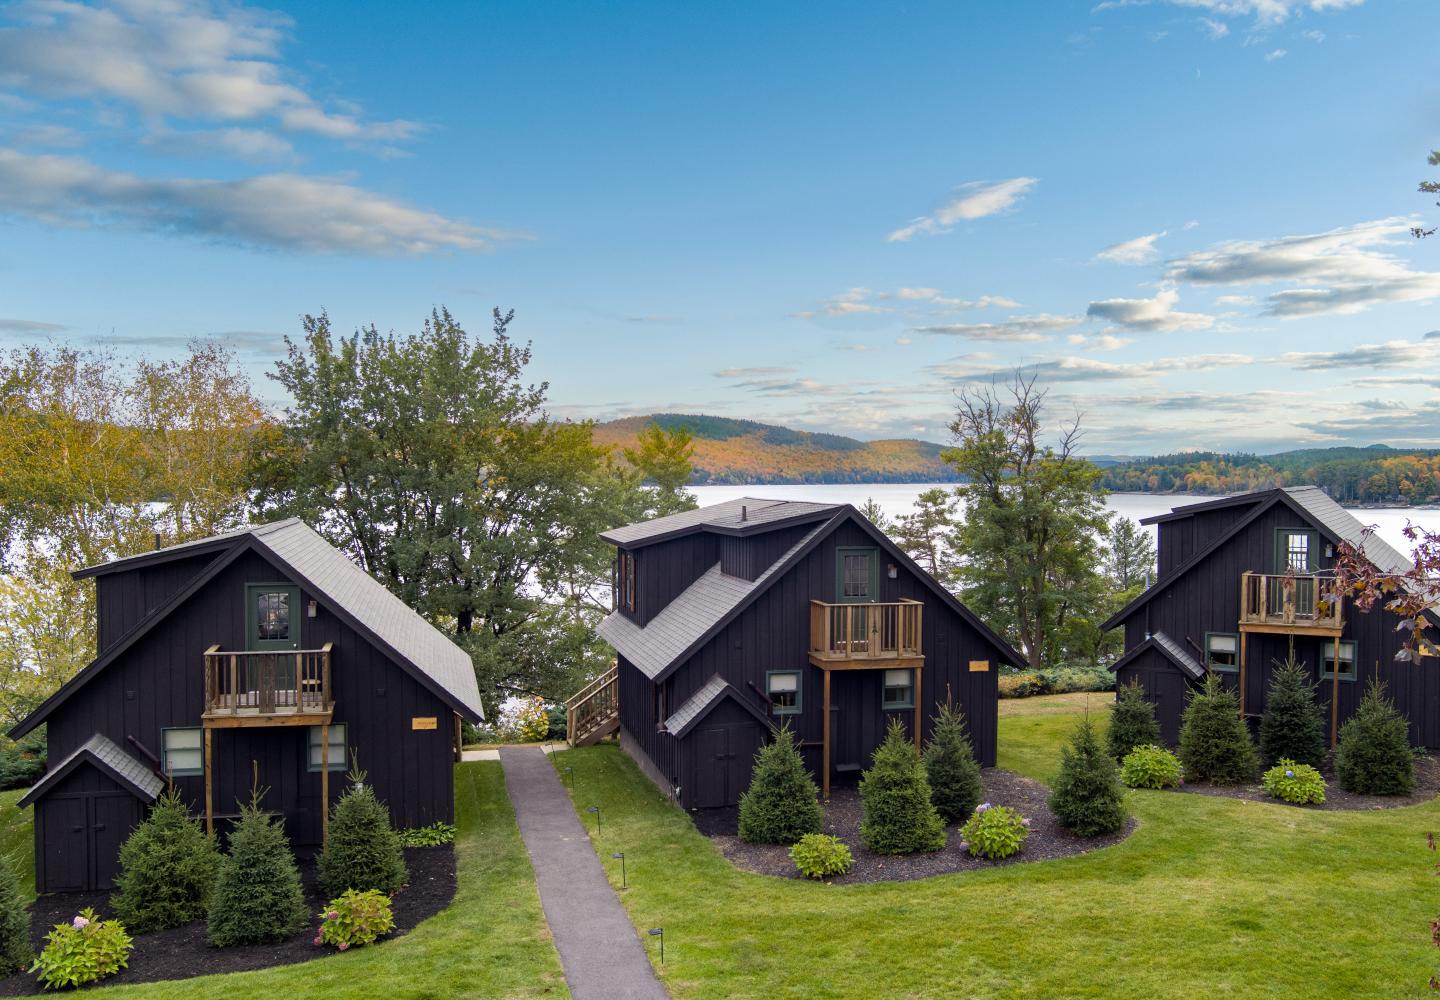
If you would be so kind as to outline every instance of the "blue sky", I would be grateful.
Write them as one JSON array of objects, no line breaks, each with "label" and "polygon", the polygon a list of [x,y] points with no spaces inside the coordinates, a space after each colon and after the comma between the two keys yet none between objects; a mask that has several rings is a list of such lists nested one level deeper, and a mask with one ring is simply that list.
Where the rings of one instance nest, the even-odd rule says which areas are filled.
[{"label": "blue sky", "polygon": [[279,406],[275,387],[261,380],[304,313],[327,309],[337,327],[414,328],[435,304],[484,331],[491,306],[516,309],[515,335],[535,342],[534,377],[549,380],[554,413],[599,418],[665,410],[736,415],[864,436],[943,438],[956,387],[1027,365],[1049,388],[1056,417],[1080,408],[1093,453],[1380,443],[1440,445],[1440,237],[1416,242],[1408,228],[1440,213],[1415,187],[1440,136],[1440,92],[1422,62],[1440,36],[1440,6],[1425,0],[1165,0],[1101,3],[770,5],[338,3],[219,5],[183,0],[23,0],[0,11],[0,343],[69,342],[163,357],[196,335],[226,338]]}]

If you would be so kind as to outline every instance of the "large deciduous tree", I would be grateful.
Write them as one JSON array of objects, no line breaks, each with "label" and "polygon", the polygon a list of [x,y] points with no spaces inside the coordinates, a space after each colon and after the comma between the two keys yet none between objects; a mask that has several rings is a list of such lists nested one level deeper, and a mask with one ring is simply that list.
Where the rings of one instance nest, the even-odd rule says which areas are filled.
[{"label": "large deciduous tree", "polygon": [[508,336],[512,315],[495,310],[489,339],[470,336],[446,310],[435,311],[413,335],[382,334],[373,326],[336,338],[326,314],[304,318],[304,339],[292,342],[274,377],[292,397],[283,426],[257,453],[261,506],[272,515],[301,515],[421,614],[451,634],[472,655],[482,691],[562,696],[609,659],[592,628],[609,606],[610,549],[597,537],[602,530],[694,503],[683,490],[689,459],[682,436],[647,434],[626,463],[592,440],[592,424],[552,420],[543,409],[547,386],[524,381],[532,351]]},{"label": "large deciduous tree", "polygon": [[1061,429],[1054,444],[1044,443],[1044,391],[1037,388],[1034,377],[1018,373],[1008,385],[968,387],[959,391],[956,415],[950,426],[955,442],[942,456],[968,480],[956,489],[966,511],[956,533],[963,559],[957,573],[964,599],[979,616],[1016,643],[1034,667],[1050,667],[1068,658],[1091,659],[1098,653],[1106,585],[1098,571],[1100,538],[1108,529],[1098,468],[1075,454],[1080,435],[1078,418]]}]

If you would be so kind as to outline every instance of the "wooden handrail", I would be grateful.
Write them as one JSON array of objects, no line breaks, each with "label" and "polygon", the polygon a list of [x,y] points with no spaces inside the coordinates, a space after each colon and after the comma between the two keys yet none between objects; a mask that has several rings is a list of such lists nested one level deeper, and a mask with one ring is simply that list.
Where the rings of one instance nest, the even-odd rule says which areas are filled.
[{"label": "wooden handrail", "polygon": [[206,650],[203,657],[204,669],[205,713],[210,716],[221,714],[267,716],[297,715],[329,711],[333,706],[331,683],[331,664],[334,643],[328,642],[318,649],[267,651],[222,651],[217,644]]},{"label": "wooden handrail", "polygon": [[1246,572],[1241,575],[1241,624],[1336,629],[1343,628],[1343,596],[1334,577],[1326,574],[1270,574]]},{"label": "wooden handrail", "polygon": [[618,667],[611,667],[566,701],[566,741],[572,745],[619,712],[618,686]]},{"label": "wooden handrail", "polygon": [[895,602],[867,603],[834,603],[811,600],[810,651],[812,655],[827,659],[844,660],[875,660],[923,657],[923,603],[912,599],[905,599]]}]

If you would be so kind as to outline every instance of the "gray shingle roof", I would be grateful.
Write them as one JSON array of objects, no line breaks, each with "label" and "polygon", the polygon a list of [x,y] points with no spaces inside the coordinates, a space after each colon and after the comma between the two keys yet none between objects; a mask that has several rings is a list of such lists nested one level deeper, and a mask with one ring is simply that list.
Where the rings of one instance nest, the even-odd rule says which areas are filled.
[{"label": "gray shingle roof", "polygon": [[94,764],[119,783],[125,786],[145,802],[153,802],[165,787],[165,783],[152,769],[129,754],[104,735],[96,733],[49,770],[22,798],[18,804],[23,807],[44,794],[48,786],[70,772],[82,758]]},{"label": "gray shingle roof", "polygon": [[808,502],[743,497],[738,499],[620,527],[602,533],[601,538],[613,544],[624,546],[640,544],[677,533],[708,528],[733,531],[770,526],[791,519],[821,517],[837,509],[839,505]]},{"label": "gray shingle roof", "polygon": [[1165,633],[1156,631],[1152,637],[1157,647],[1174,663],[1194,679],[1199,680],[1205,676],[1206,670],[1183,646]]},{"label": "gray shingle roof", "polygon": [[1412,568],[1412,561],[1374,534],[1366,538],[1364,524],[1316,486],[1286,487],[1285,493],[1323,526],[1345,541],[1360,548],[1366,558],[1384,573],[1402,574]]},{"label": "gray shingle roof", "polygon": [[665,729],[674,736],[682,736],[708,713],[722,698],[731,697],[757,717],[761,722],[769,723],[768,716],[756,705],[746,700],[739,690],[715,673],[704,685],[665,720]]},{"label": "gray shingle roof", "polygon": [[600,636],[652,680],[684,654],[717,623],[753,591],[764,585],[772,573],[824,528],[823,524],[809,532],[753,582],[723,573],[718,563],[710,568],[668,604],[643,628],[616,610],[602,621],[598,629]]}]

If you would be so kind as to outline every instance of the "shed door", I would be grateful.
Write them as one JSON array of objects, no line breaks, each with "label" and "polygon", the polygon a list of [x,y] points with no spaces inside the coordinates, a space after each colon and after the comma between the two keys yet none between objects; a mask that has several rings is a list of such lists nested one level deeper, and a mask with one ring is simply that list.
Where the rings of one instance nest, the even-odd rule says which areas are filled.
[{"label": "shed door", "polygon": [[119,849],[137,821],[137,800],[127,793],[98,794],[89,797],[92,871],[90,888],[97,890],[113,888],[119,867]]},{"label": "shed door", "polygon": [[718,726],[701,729],[695,735],[694,785],[695,793],[691,806],[698,808],[710,808],[735,805],[748,785],[753,759],[762,739],[759,725],[752,722]]},{"label": "shed door", "polygon": [[44,891],[49,892],[86,890],[90,875],[90,862],[87,797],[53,795],[40,800],[39,809],[43,817],[37,829],[43,860]]}]

